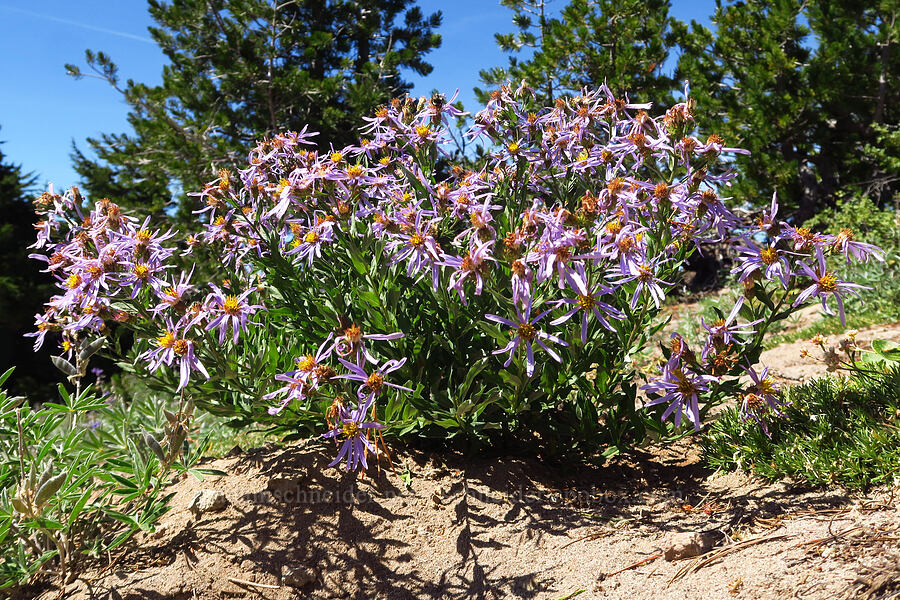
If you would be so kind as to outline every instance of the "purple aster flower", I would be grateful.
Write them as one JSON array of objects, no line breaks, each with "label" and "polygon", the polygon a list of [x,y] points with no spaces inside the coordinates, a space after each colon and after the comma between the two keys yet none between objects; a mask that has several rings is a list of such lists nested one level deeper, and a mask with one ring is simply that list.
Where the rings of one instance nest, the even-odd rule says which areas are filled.
[{"label": "purple aster flower", "polygon": [[787,257],[787,253],[770,245],[760,248],[748,240],[744,240],[747,244],[736,248],[743,254],[737,258],[738,265],[732,271],[732,273],[740,273],[739,278],[741,283],[758,272],[762,271],[766,279],[770,280],[777,277],[781,282],[783,287],[787,289],[791,274],[790,264]]},{"label": "purple aster flower", "polygon": [[334,377],[335,370],[323,362],[331,356],[334,346],[331,342],[334,334],[329,334],[325,340],[318,348],[315,354],[309,354],[293,359],[298,369],[285,373],[276,375],[275,379],[286,384],[280,388],[263,396],[263,400],[269,400],[282,394],[286,394],[280,405],[268,409],[269,415],[275,415],[279,413],[293,400],[304,400],[310,392],[314,391]]},{"label": "purple aster flower", "polygon": [[323,245],[332,243],[334,240],[334,235],[333,228],[334,224],[332,220],[323,219],[320,223],[315,226],[311,226],[304,234],[302,231],[296,234],[292,243],[292,248],[285,253],[287,255],[296,255],[297,260],[301,261],[305,260],[308,267],[311,267],[313,262],[317,258],[321,258],[321,250]]},{"label": "purple aster flower", "polygon": [[339,362],[351,372],[335,376],[334,379],[346,379],[362,383],[358,389],[358,396],[361,400],[360,405],[367,410],[371,407],[375,397],[383,391],[385,386],[407,391],[413,391],[409,388],[385,381],[385,376],[402,367],[406,363],[406,358],[398,360],[388,360],[369,374],[360,366],[339,358]]},{"label": "purple aster flower", "polygon": [[746,371],[754,383],[742,394],[741,417],[745,420],[752,420],[761,426],[766,435],[771,437],[768,427],[768,421],[773,415],[781,417],[785,415],[780,409],[785,405],[781,397],[779,388],[768,374],[768,367],[764,368],[760,375],[751,367],[745,367]]},{"label": "purple aster flower", "polygon": [[437,93],[433,94],[424,108],[416,116],[416,120],[423,121],[430,121],[433,125],[437,126],[442,124],[447,125],[450,119],[457,119],[468,114],[456,108],[453,104],[456,100],[460,91],[457,89],[450,100],[446,100],[445,95]]},{"label": "purple aster flower", "polygon": [[305,375],[293,372],[289,373],[275,374],[275,380],[286,383],[280,388],[261,397],[264,400],[270,400],[283,394],[285,394],[280,404],[276,406],[270,407],[267,411],[269,415],[278,415],[289,404],[294,400],[303,400],[307,397],[308,387]]},{"label": "purple aster flower", "polygon": [[377,359],[369,353],[365,346],[366,340],[387,341],[403,338],[404,334],[400,332],[389,334],[364,334],[359,326],[352,324],[347,324],[341,328],[333,346],[329,348],[329,352],[333,349],[340,357],[345,358],[352,355],[356,364],[362,367],[368,362],[376,363]]},{"label": "purple aster flower", "polygon": [[636,307],[641,293],[645,290],[649,293],[657,309],[660,308],[665,297],[665,293],[660,284],[665,285],[672,285],[671,283],[663,281],[657,277],[655,272],[660,263],[640,264],[633,263],[629,265],[629,273],[613,283],[618,286],[632,280],[637,281],[637,284],[631,300],[630,306],[633,311]]},{"label": "purple aster flower", "polygon": [[143,289],[148,288],[156,291],[165,286],[165,282],[157,276],[164,270],[172,267],[153,263],[141,262],[124,262],[123,265],[127,270],[123,273],[119,274],[118,283],[121,287],[133,286],[131,297],[133,300]]},{"label": "purple aster flower", "polygon": [[799,264],[802,273],[813,279],[813,284],[800,292],[792,306],[798,306],[812,297],[820,298],[825,312],[831,315],[835,314],[827,307],[826,301],[829,295],[833,295],[838,305],[840,318],[842,325],[846,325],[843,301],[841,294],[849,293],[859,295],[858,289],[871,289],[858,284],[840,281],[826,267],[824,255],[820,246],[816,246],[816,253],[818,265],[816,270],[803,263]]},{"label": "purple aster flower", "polygon": [[343,440],[338,456],[327,466],[334,466],[346,459],[345,471],[356,470],[361,464],[364,470],[368,468],[366,456],[369,451],[377,456],[378,452],[376,444],[367,439],[366,435],[368,431],[382,429],[386,426],[379,423],[365,421],[367,411],[367,407],[361,406],[351,411],[342,406],[334,427],[322,437],[338,440],[339,438]]},{"label": "purple aster flower", "polygon": [[35,337],[34,350],[36,352],[41,348],[45,340],[47,333],[53,331],[58,331],[61,327],[55,322],[56,311],[51,309],[44,314],[35,314],[35,323],[37,331],[26,333],[23,337]]},{"label": "purple aster flower", "polygon": [[788,225],[781,237],[785,238],[791,241],[794,250],[798,252],[812,252],[826,245],[834,242],[834,236],[813,232],[811,229],[803,227],[795,227]]},{"label": "purple aster flower", "polygon": [[752,327],[765,319],[759,319],[743,324],[733,323],[738,315],[745,299],[744,296],[740,296],[726,319],[719,319],[708,325],[701,317],[701,323],[707,332],[707,341],[700,355],[705,359],[708,355],[710,350],[714,348],[726,347],[733,343],[743,343],[736,337],[751,335],[756,332]]},{"label": "purple aster flower", "polygon": [[511,264],[511,271],[512,297],[514,304],[530,302],[532,292],[533,272],[529,266],[521,260],[517,259]]},{"label": "purple aster flower", "polygon": [[529,253],[525,260],[536,263],[535,271],[540,282],[551,278],[555,273],[558,277],[558,288],[562,290],[565,286],[566,275],[572,272],[573,256],[573,251],[584,238],[582,232],[561,231],[547,226],[543,240],[537,246],[536,250]]},{"label": "purple aster flower", "polygon": [[597,284],[589,288],[584,281],[583,276],[578,274],[568,274],[567,279],[572,290],[576,292],[576,297],[559,300],[557,306],[565,304],[573,305],[571,309],[560,317],[550,322],[551,325],[558,325],[568,320],[580,310],[582,314],[581,343],[586,345],[589,316],[592,312],[602,326],[611,331],[616,331],[605,318],[604,314],[617,319],[624,319],[625,315],[614,307],[597,299],[598,296],[613,292],[611,288]]},{"label": "purple aster flower", "polygon": [[779,227],[777,219],[777,214],[779,207],[776,193],[773,193],[772,201],[768,212],[764,211],[757,220],[756,224],[758,229],[764,232],[770,237],[774,237],[778,233]]},{"label": "purple aster flower", "polygon": [[[265,308],[261,305],[252,305],[247,302],[248,296],[255,291],[255,287],[249,288],[239,296],[227,295],[216,285],[210,284],[214,291],[207,298],[205,304],[206,313],[214,318],[206,326],[207,331],[219,327],[219,344],[224,344],[226,333],[230,325],[233,336],[233,341],[236,345],[240,332],[246,330],[250,315],[254,314],[256,310]],[[192,321],[196,323],[201,317],[200,315]]]},{"label": "purple aster flower", "polygon": [[486,261],[497,262],[490,254],[490,249],[493,245],[493,241],[489,240],[481,244],[477,245],[464,257],[446,257],[440,264],[456,268],[455,272],[450,276],[448,290],[456,290],[463,304],[467,304],[463,289],[465,281],[470,278],[475,280],[475,295],[481,295],[483,287],[483,277],[489,266]]},{"label": "purple aster flower", "polygon": [[163,311],[168,308],[173,309],[183,314],[187,310],[187,306],[183,296],[195,287],[188,283],[193,273],[193,267],[190,272],[186,274],[182,271],[178,283],[163,288],[157,291],[157,295],[160,301],[155,307],[151,309],[151,313],[158,313]]},{"label": "purple aster flower", "polygon": [[174,362],[178,361],[180,377],[177,391],[182,390],[188,383],[191,372],[198,371],[209,380],[209,375],[205,368],[196,356],[194,342],[182,336],[167,318],[166,323],[167,327],[163,335],[156,339],[157,348],[149,350],[139,357],[149,362],[149,371],[154,372],[164,365],[171,367]]},{"label": "purple aster flower", "polygon": [[709,384],[718,381],[715,377],[698,374],[690,370],[679,367],[672,368],[667,364],[663,369],[661,376],[641,388],[649,393],[661,394],[644,405],[652,406],[669,402],[669,407],[663,412],[662,419],[666,421],[674,412],[675,416],[675,426],[680,427],[683,413],[687,415],[698,432],[701,427],[699,409],[699,394],[709,390]]},{"label": "purple aster flower", "polygon": [[863,262],[868,262],[869,257],[873,257],[879,261],[884,262],[884,258],[883,251],[876,245],[860,242],[854,240],[854,232],[848,228],[842,228],[839,233],[835,236],[832,247],[835,251],[843,253],[849,265],[851,260],[851,256],[857,260]]},{"label": "purple aster flower", "polygon": [[558,337],[540,330],[536,325],[541,319],[553,310],[553,308],[547,310],[532,318],[531,314],[533,306],[531,298],[529,296],[524,313],[517,304],[516,308],[517,323],[493,314],[486,314],[485,318],[491,321],[505,325],[511,328],[515,334],[512,340],[504,347],[493,352],[493,354],[509,353],[509,355],[503,367],[508,367],[511,363],[517,348],[524,344],[526,351],[526,373],[529,377],[533,374],[535,363],[533,352],[533,342],[535,341],[555,360],[561,363],[562,361],[559,355],[544,343],[545,340],[564,346],[569,346],[566,342]]},{"label": "purple aster flower", "polygon": [[387,251],[394,254],[390,259],[390,264],[407,261],[407,275],[412,278],[418,274],[423,268],[431,268],[434,289],[438,286],[439,269],[437,264],[441,258],[441,251],[431,233],[432,227],[438,220],[424,221],[424,211],[418,211],[409,231],[402,234],[391,235],[386,247]]}]

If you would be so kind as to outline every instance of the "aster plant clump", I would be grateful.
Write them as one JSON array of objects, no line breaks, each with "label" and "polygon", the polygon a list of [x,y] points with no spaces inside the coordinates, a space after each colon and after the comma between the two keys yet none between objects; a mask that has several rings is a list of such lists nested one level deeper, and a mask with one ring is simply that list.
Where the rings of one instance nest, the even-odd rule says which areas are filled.
[{"label": "aster plant clump", "polygon": [[[682,102],[653,117],[652,106],[614,97],[605,86],[540,108],[526,85],[496,91],[467,134],[487,149],[480,169],[454,165],[445,152],[450,123],[462,115],[441,96],[396,99],[367,120],[359,145],[321,150],[328,142],[305,130],[264,139],[249,153],[249,165],[236,172],[223,171],[203,191],[205,228],[175,249],[171,235],[138,224],[105,200],[84,216],[78,193],[42,195],[37,204],[44,214],[37,241],[62,289],[38,318],[38,344],[50,331],[61,331],[64,344],[74,348],[99,335],[117,339],[107,347],[126,356],[122,364],[238,424],[255,421],[283,428],[304,427],[338,443],[336,461],[349,469],[368,466],[387,436],[409,436],[472,446],[541,447],[551,452],[603,449],[609,455],[644,440],[649,429],[664,437],[687,417],[698,428],[706,410],[729,395],[741,395],[749,417],[763,422],[778,411],[779,395],[755,369],[765,329],[805,303],[833,299],[841,311],[841,295],[858,289],[824,270],[822,254],[838,252],[863,260],[877,251],[857,243],[779,225],[773,210],[759,221],[768,243],[760,249],[750,228],[727,208],[724,195],[735,176],[726,157],[737,152],[717,136],[699,137],[687,88]],[[704,244],[726,240],[740,247],[739,272],[747,293],[725,319],[706,325],[710,339],[698,357],[676,333],[659,375],[644,386],[648,410],[640,410],[639,388],[647,378],[636,365],[663,327],[662,304],[681,276],[686,259]],[[213,273],[182,272],[196,252],[215,257]],[[740,387],[749,371],[753,387]]]}]

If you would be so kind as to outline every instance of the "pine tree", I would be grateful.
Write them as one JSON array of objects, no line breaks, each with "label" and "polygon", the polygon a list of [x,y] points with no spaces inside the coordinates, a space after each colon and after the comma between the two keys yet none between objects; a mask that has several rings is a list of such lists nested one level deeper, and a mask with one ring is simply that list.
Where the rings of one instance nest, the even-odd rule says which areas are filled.
[{"label": "pine tree", "polygon": [[900,188],[864,149],[878,143],[879,128],[895,126],[900,116],[900,58],[896,50],[898,33],[896,0],[864,4],[842,0],[825,0],[809,3],[799,0],[748,0],[716,4],[716,33],[695,23],[675,28],[683,49],[677,77],[690,80],[698,105],[699,121],[726,138],[727,144],[748,149],[752,155],[737,159],[743,173],[733,195],[752,204],[765,205],[774,191],[801,222],[835,200],[838,195],[875,179],[886,184],[878,188],[878,201],[885,204]]},{"label": "pine tree", "polygon": [[[548,3],[543,0],[501,0],[502,4],[513,10],[517,33],[495,35],[500,48],[512,54],[507,68],[496,68],[481,72],[481,79],[488,86],[497,86],[508,80],[515,82],[523,79],[536,90],[543,102],[551,103],[557,95],[576,93],[585,86],[597,86],[605,82],[617,96],[627,92],[635,100],[663,103],[669,100],[675,82],[662,71],[674,42],[672,31],[676,22],[669,14],[670,0],[571,0],[557,19],[550,17]],[[525,49],[532,49],[531,55],[522,61],[518,56]],[[486,92],[476,90],[483,100]]]},{"label": "pine tree", "polygon": [[[353,141],[362,117],[371,113],[375,107],[412,88],[400,77],[403,68],[425,75],[433,68],[422,57],[442,43],[435,30],[441,23],[441,12],[425,17],[412,0],[295,0],[278,3],[271,0],[149,0],[150,13],[157,25],[149,31],[170,62],[164,68],[162,85],[152,87],[132,81],[120,82],[115,64],[105,54],[88,52],[86,58],[95,75],[106,80],[122,94],[132,109],[128,118],[135,134],[105,134],[87,142],[100,159],[94,161],[76,147],[72,157],[88,194],[93,197],[110,196],[123,205],[157,213],[176,198],[180,220],[189,220],[194,205],[187,193],[200,190],[204,182],[215,178],[218,169],[242,164],[253,142],[283,130],[299,130],[305,126],[320,132],[319,143],[340,147]],[[83,76],[78,66],[66,65],[72,75]]]},{"label": "pine tree", "polygon": [[34,189],[35,175],[22,172],[21,167],[7,162],[4,154],[0,150],[0,214],[4,214],[0,226],[0,340],[0,373],[15,365],[17,371],[7,384],[14,395],[26,393],[34,400],[40,400],[50,396],[56,372],[51,366],[47,350],[37,356],[32,349],[33,339],[22,336],[33,329],[34,315],[43,311],[43,304],[53,292],[52,281],[48,274],[39,272],[42,264],[28,257],[28,246],[34,242],[35,232],[33,225],[35,215],[27,198]]}]

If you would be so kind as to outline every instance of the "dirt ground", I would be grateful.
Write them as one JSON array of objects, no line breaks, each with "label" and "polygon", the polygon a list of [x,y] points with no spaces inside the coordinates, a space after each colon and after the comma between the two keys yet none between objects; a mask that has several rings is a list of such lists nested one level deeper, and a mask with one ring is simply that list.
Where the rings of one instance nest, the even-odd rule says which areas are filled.
[{"label": "dirt ground", "polygon": [[[162,518],[155,533],[136,537],[115,553],[83,568],[78,579],[63,590],[45,590],[40,599],[104,600],[322,599],[504,598],[555,600],[604,598],[609,600],[690,599],[900,599],[900,483],[861,494],[835,489],[812,489],[790,482],[768,483],[739,474],[713,474],[700,465],[696,448],[690,439],[640,455],[617,459],[603,467],[543,464],[534,460],[452,456],[433,456],[395,452],[393,470],[373,471],[365,479],[328,466],[335,448],[319,440],[282,447],[271,445],[204,464],[229,474],[200,482],[189,476],[175,485],[171,511]],[[808,342],[796,342],[765,351],[761,360],[785,383],[796,383],[825,374],[825,365],[813,358],[800,358],[801,347],[820,357]],[[702,534],[713,546],[697,557],[668,561],[662,556],[680,532]],[[900,341],[900,323],[861,330],[856,340],[865,348],[875,337]],[[225,509],[200,513],[190,509],[200,491],[225,494]],[[33,599],[34,590],[19,597]]]},{"label": "dirt ground", "polygon": [[[824,375],[828,372],[825,364],[821,361],[822,351],[807,340],[780,345],[764,352],[760,358],[761,364],[769,366],[771,371],[785,383],[792,384],[801,383]],[[873,326],[860,330],[856,337],[856,343],[865,350],[871,350],[871,342],[875,339],[885,339],[896,342],[900,342],[900,323]],[[847,336],[828,336],[828,346],[834,345]],[[810,356],[803,358],[800,353],[804,348],[810,352]]]},{"label": "dirt ground", "polygon": [[[900,595],[900,515],[893,489],[879,489],[862,496],[835,490],[812,490],[789,483],[767,484],[735,473],[717,477],[700,467],[695,448],[687,442],[601,467],[544,464],[529,460],[450,457],[443,464],[421,455],[394,455],[395,470],[360,478],[326,466],[335,449],[317,441],[280,448],[269,446],[212,462],[209,466],[227,471],[228,477],[188,478],[175,485],[171,511],[161,520],[156,533],[132,540],[120,552],[96,563],[63,591],[65,599],[175,599],[414,598],[631,599],[800,598],[804,599],[887,598]],[[715,546],[700,557],[668,562],[660,556],[672,532],[709,532]],[[199,490],[223,491],[228,503],[222,511],[197,514],[188,509]],[[57,591],[47,591],[41,599],[57,598]]]}]

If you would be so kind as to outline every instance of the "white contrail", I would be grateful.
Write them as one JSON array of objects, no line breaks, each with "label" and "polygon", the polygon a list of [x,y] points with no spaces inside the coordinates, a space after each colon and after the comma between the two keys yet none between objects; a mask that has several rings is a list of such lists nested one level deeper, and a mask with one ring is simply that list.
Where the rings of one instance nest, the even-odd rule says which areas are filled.
[{"label": "white contrail", "polygon": [[38,13],[18,8],[0,4],[0,9],[11,11],[41,19],[52,21],[76,27],[117,36],[151,44],[156,44],[153,40],[149,38],[125,32],[118,31],[70,20],[48,15]]}]

